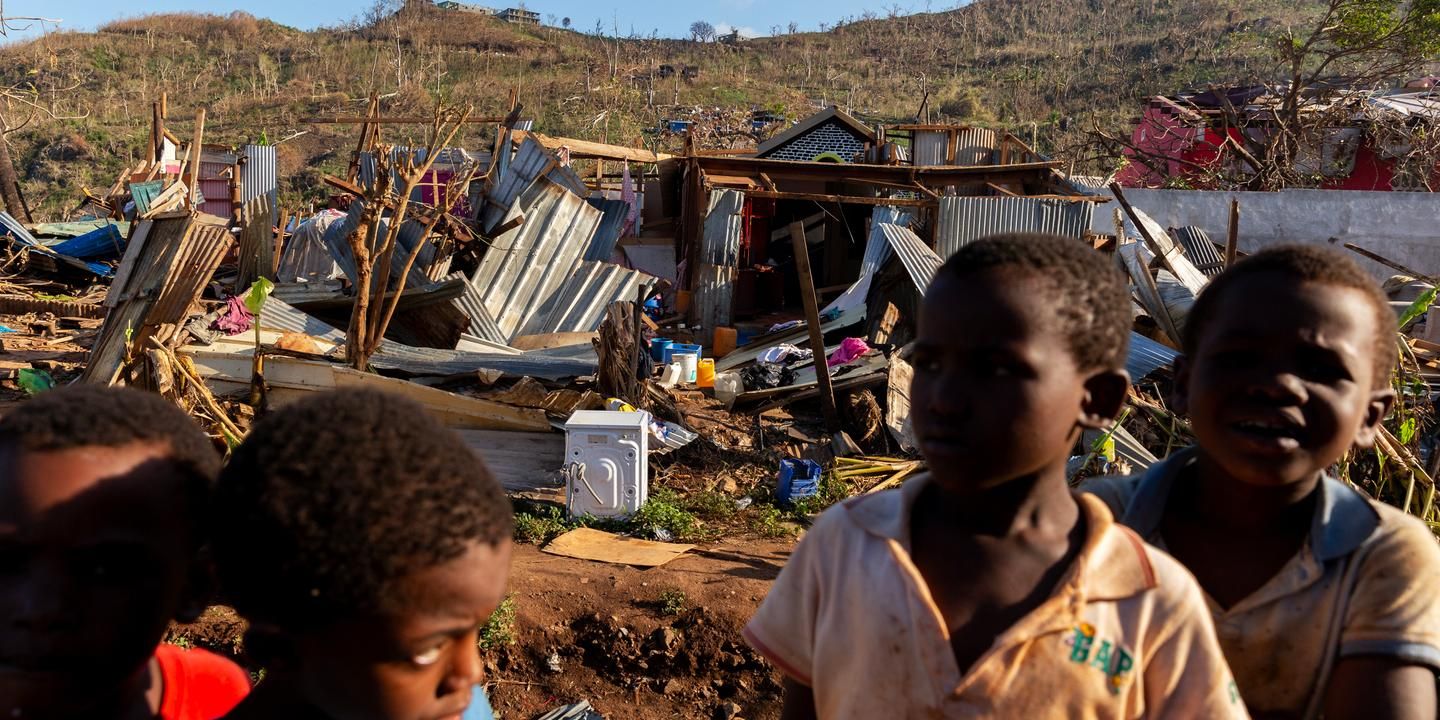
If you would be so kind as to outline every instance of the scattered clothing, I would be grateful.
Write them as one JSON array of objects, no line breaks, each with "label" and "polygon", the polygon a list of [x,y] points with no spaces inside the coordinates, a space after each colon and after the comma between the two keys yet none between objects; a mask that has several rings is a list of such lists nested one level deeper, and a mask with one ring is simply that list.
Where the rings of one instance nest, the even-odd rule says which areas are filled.
[{"label": "scattered clothing", "polygon": [[788,362],[807,361],[813,357],[813,352],[808,349],[803,349],[791,344],[783,344],[765,349],[757,358],[757,362],[762,363],[783,364]]},{"label": "scattered clothing", "polygon": [[212,329],[218,330],[232,336],[249,331],[253,327],[254,315],[250,312],[242,298],[238,296],[232,296],[227,301],[227,307],[216,319],[212,325]]},{"label": "scattered clothing", "polygon": [[837,350],[831,354],[827,361],[827,367],[834,367],[847,364],[859,358],[868,352],[870,348],[864,340],[857,338],[845,338]]},{"label": "scattered clothing", "polygon": [[804,320],[793,320],[782,323],[774,324],[768,329],[766,334],[774,333],[800,327],[804,325]]},{"label": "scattered clothing", "polygon": [[250,691],[249,679],[244,670],[229,660],[202,649],[194,648],[188,650],[163,642],[157,649],[154,656],[159,666],[162,685],[162,693],[159,717],[163,720],[210,720],[224,716],[232,710]]},{"label": "scattered clothing", "polygon": [[[1328,474],[1320,481],[1310,536],[1297,554],[1259,590],[1226,610],[1207,596],[1221,646],[1236,673],[1240,692],[1251,711],[1310,718],[1319,716],[1329,672],[1340,658],[1356,655],[1380,655],[1440,670],[1440,566],[1440,549],[1425,524],[1395,508],[1368,498]],[[1080,486],[1106,503],[1121,521],[1158,548],[1165,549],[1159,527],[1171,489],[1185,468],[1199,461],[1196,447],[1176,452],[1140,476],[1097,478]]]},{"label": "scattered clothing", "polygon": [[1197,584],[1177,561],[1145,545],[1133,532],[1114,523],[1103,502],[1078,494],[1087,534],[1083,548],[1052,597],[999,636],[990,650],[966,671],[957,666],[941,616],[910,556],[910,513],[930,477],[926,473],[906,481],[900,489],[856,497],[825,512],[799,544],[743,635],[749,643],[790,677],[812,689],[818,717],[840,719],[895,717],[958,718],[1184,717],[1247,718],[1222,655]]}]

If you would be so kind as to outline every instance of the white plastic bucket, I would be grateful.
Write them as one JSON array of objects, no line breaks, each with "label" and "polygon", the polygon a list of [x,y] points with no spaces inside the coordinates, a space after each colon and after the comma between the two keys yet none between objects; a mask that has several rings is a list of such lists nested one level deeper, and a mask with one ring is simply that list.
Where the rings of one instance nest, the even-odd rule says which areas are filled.
[{"label": "white plastic bucket", "polygon": [[681,353],[673,355],[673,359],[679,362],[682,370],[681,375],[682,382],[691,383],[697,382],[698,366],[698,355],[691,353]]},{"label": "white plastic bucket", "polygon": [[714,389],[716,399],[724,403],[727,408],[732,406],[738,396],[743,390],[743,384],[740,374],[736,372],[723,372],[716,375]]}]

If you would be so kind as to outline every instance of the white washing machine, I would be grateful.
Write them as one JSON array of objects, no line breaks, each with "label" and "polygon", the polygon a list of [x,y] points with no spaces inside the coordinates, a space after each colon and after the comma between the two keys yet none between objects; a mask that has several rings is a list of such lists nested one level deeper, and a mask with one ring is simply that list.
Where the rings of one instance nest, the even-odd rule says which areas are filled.
[{"label": "white washing machine", "polygon": [[626,517],[637,511],[648,500],[648,413],[617,411],[576,411],[566,422],[567,509],[571,517],[590,516],[605,518]]}]

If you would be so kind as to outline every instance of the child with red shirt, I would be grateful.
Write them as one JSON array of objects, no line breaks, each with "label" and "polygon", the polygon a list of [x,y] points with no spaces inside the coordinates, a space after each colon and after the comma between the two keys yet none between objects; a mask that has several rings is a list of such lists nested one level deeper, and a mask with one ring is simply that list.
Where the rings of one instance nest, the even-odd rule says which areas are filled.
[{"label": "child with red shirt", "polygon": [[193,620],[205,606],[203,591],[211,585],[208,565],[201,560],[206,513],[221,460],[208,439],[184,412],[157,395],[123,388],[76,386],[43,393],[0,419],[0,717],[41,718],[162,718],[166,720],[209,720],[224,715],[250,691],[247,675],[233,662],[199,649],[186,650],[159,643],[171,619]]}]

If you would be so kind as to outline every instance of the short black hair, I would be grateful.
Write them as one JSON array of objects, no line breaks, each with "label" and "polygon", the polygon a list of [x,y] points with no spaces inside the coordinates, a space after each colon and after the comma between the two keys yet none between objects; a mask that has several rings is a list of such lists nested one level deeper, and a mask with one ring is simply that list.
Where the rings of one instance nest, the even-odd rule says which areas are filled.
[{"label": "short black hair", "polygon": [[1015,268],[1048,283],[1056,293],[1052,296],[1034,299],[1053,311],[1058,324],[1056,331],[1065,336],[1073,359],[1080,370],[1117,369],[1124,366],[1133,318],[1131,302],[1124,278],[1112,261],[1077,238],[1041,233],[1007,233],[985,237],[964,246],[942,265],[935,276],[956,279],[991,269]]},{"label": "short black hair", "polygon": [[166,456],[178,469],[185,481],[193,518],[198,521],[207,510],[222,459],[215,445],[196,422],[175,404],[157,394],[127,387],[81,384],[62,387],[41,393],[25,401],[0,418],[0,446],[14,446],[28,452],[52,452],[84,447],[120,447],[137,443],[163,444],[167,449]]},{"label": "short black hair", "polygon": [[395,609],[392,584],[407,574],[459,557],[474,540],[495,546],[508,541],[512,532],[511,507],[500,485],[462,438],[410,399],[371,390],[340,390],[302,399],[263,418],[235,451],[220,476],[214,549],[224,597],[248,620],[264,620],[283,629],[300,629],[335,618]]},{"label": "short black hair", "polygon": [[1365,297],[1373,314],[1377,331],[1372,346],[1372,357],[1375,375],[1373,385],[1376,389],[1388,386],[1397,353],[1396,344],[1397,318],[1379,284],[1349,255],[1324,246],[1293,244],[1285,244],[1267,248],[1245,258],[1223,272],[1202,290],[1187,316],[1182,333],[1182,348],[1187,355],[1194,355],[1203,329],[1212,320],[1223,294],[1243,278],[1264,274],[1277,274],[1294,279],[1297,283],[1312,282],[1359,290]]}]

